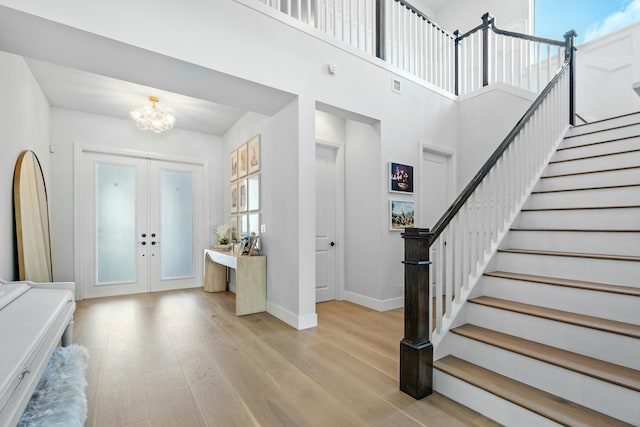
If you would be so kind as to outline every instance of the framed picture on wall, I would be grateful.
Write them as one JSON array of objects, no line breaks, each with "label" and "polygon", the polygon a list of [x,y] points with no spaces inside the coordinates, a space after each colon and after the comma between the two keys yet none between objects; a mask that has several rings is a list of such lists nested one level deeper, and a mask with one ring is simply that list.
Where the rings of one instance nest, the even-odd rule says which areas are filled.
[{"label": "framed picture on wall", "polygon": [[414,221],[415,215],[414,202],[409,201],[389,200],[390,222],[390,231],[398,231],[414,227],[415,222]]},{"label": "framed picture on wall", "polygon": [[238,171],[237,178],[241,178],[247,175],[248,171],[248,159],[247,161],[248,153],[248,144],[246,143],[242,145],[237,149]]},{"label": "framed picture on wall", "polygon": [[238,182],[238,212],[246,212],[248,208],[248,192],[247,179],[243,179]]},{"label": "framed picture on wall", "polygon": [[248,141],[248,173],[251,174],[256,172],[260,170],[261,157],[260,156],[260,135],[255,136],[255,137]]},{"label": "framed picture on wall", "polygon": [[230,213],[234,213],[238,212],[238,187],[236,183],[234,183],[230,185],[229,193],[230,201]]},{"label": "framed picture on wall", "polygon": [[414,193],[413,166],[393,162],[389,162],[389,168],[388,172],[389,182],[389,192],[410,193]]},{"label": "framed picture on wall", "polygon": [[235,181],[238,177],[238,167],[237,154],[237,150],[234,150],[230,155],[230,181]]},{"label": "framed picture on wall", "polygon": [[229,217],[229,221],[230,229],[229,233],[230,235],[230,240],[233,241],[239,240],[238,237],[237,218],[235,215]]},{"label": "framed picture on wall", "polygon": [[255,211],[260,209],[260,174],[249,176],[248,181],[248,211]]}]

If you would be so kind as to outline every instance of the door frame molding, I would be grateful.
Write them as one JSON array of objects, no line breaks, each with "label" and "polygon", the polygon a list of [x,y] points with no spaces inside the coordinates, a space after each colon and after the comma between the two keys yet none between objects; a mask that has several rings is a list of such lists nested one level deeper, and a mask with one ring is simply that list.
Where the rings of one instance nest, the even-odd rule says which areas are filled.
[{"label": "door frame molding", "polygon": [[336,300],[343,300],[345,292],[345,280],[346,274],[345,269],[346,261],[345,244],[346,246],[345,233],[345,171],[344,144],[322,139],[316,139],[316,147],[317,145],[336,150],[336,174],[335,178],[336,188],[336,246],[337,251],[336,256],[336,270],[337,278]]},{"label": "door frame molding", "polygon": [[[207,245],[209,241],[210,220],[209,213],[209,160],[159,153],[78,143],[73,143],[74,152],[73,167],[73,198],[74,260],[74,280],[76,284],[82,277],[84,265],[81,261],[81,243],[84,239],[82,223],[81,205],[80,201],[81,193],[81,173],[83,153],[89,153],[108,154],[121,156],[199,165],[202,167],[202,214],[203,222],[202,227],[208,235],[203,237],[203,244]],[[75,295],[77,300],[84,300],[84,285],[76,286]],[[198,260],[203,259],[194,254]]]}]

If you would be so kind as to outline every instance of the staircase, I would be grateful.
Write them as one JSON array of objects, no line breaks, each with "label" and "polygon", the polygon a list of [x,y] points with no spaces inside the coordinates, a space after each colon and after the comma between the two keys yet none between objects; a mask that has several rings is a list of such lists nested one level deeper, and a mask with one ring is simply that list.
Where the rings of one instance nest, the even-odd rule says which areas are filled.
[{"label": "staircase", "polygon": [[502,244],[460,316],[458,321],[443,342],[450,354],[434,362],[434,389],[505,425],[530,426],[558,425],[585,426],[640,425],[640,112],[571,128]]}]

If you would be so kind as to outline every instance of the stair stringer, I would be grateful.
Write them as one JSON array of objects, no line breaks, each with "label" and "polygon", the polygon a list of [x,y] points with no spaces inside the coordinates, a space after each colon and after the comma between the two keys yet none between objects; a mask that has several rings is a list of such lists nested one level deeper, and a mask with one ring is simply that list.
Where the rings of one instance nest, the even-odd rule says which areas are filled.
[{"label": "stair stringer", "polygon": [[442,327],[438,330],[432,330],[431,341],[434,348],[434,361],[450,354],[446,338],[452,328],[459,326],[466,322],[465,308],[469,297],[473,295],[485,272],[497,255],[498,249],[509,232],[511,227],[517,218],[548,165],[571,126],[567,124],[553,144],[541,166],[536,172],[533,179],[528,183],[524,192],[495,238],[491,240],[490,250],[485,252],[480,262],[476,264],[475,271],[469,274],[467,285],[460,288],[460,294],[452,301],[450,313],[446,313],[443,317]]}]

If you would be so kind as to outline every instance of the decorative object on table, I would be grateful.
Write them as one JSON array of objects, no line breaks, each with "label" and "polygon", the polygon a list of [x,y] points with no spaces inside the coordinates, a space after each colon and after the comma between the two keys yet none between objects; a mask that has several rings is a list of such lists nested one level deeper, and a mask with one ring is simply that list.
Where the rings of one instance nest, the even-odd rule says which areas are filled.
[{"label": "decorative object on table", "polygon": [[230,155],[230,180],[231,182],[235,181],[238,177],[238,163],[237,150],[234,150]]},{"label": "decorative object on table", "polygon": [[390,230],[395,231],[403,230],[406,228],[410,228],[414,227],[414,216],[415,218],[414,202],[407,201],[389,200],[390,212]]},{"label": "decorative object on table", "polygon": [[251,256],[259,256],[260,254],[259,244],[260,236],[253,234],[249,237],[249,244],[248,255]]},{"label": "decorative object on table", "polygon": [[256,174],[248,177],[248,211],[254,211],[260,209],[260,174]]},{"label": "decorative object on table", "polygon": [[248,207],[248,194],[247,179],[243,179],[238,182],[238,212],[246,212]]},{"label": "decorative object on table", "polygon": [[89,356],[87,349],[75,344],[67,347],[59,347],[55,349],[43,374],[18,424],[19,427],[34,426],[72,426],[83,427],[87,416],[87,401],[85,391],[86,384],[85,373]]},{"label": "decorative object on table", "polygon": [[260,135],[257,135],[248,141],[248,173],[251,174],[256,172],[260,170],[260,164],[261,160],[260,153]]},{"label": "decorative object on table", "polygon": [[413,193],[413,166],[393,162],[389,162],[389,169],[388,173],[389,177],[389,192],[409,193]]},{"label": "decorative object on table", "polygon": [[246,142],[237,149],[238,173],[237,178],[241,178],[247,175],[248,171],[248,145]]},{"label": "decorative object on table", "polygon": [[218,237],[218,243],[215,247],[215,249],[224,250],[229,250],[230,235],[231,227],[229,224],[221,224],[216,227],[216,233]]},{"label": "decorative object on table", "polygon": [[238,212],[238,188],[237,183],[232,183],[234,184],[231,184],[229,189],[230,205],[230,213],[234,213]]}]

